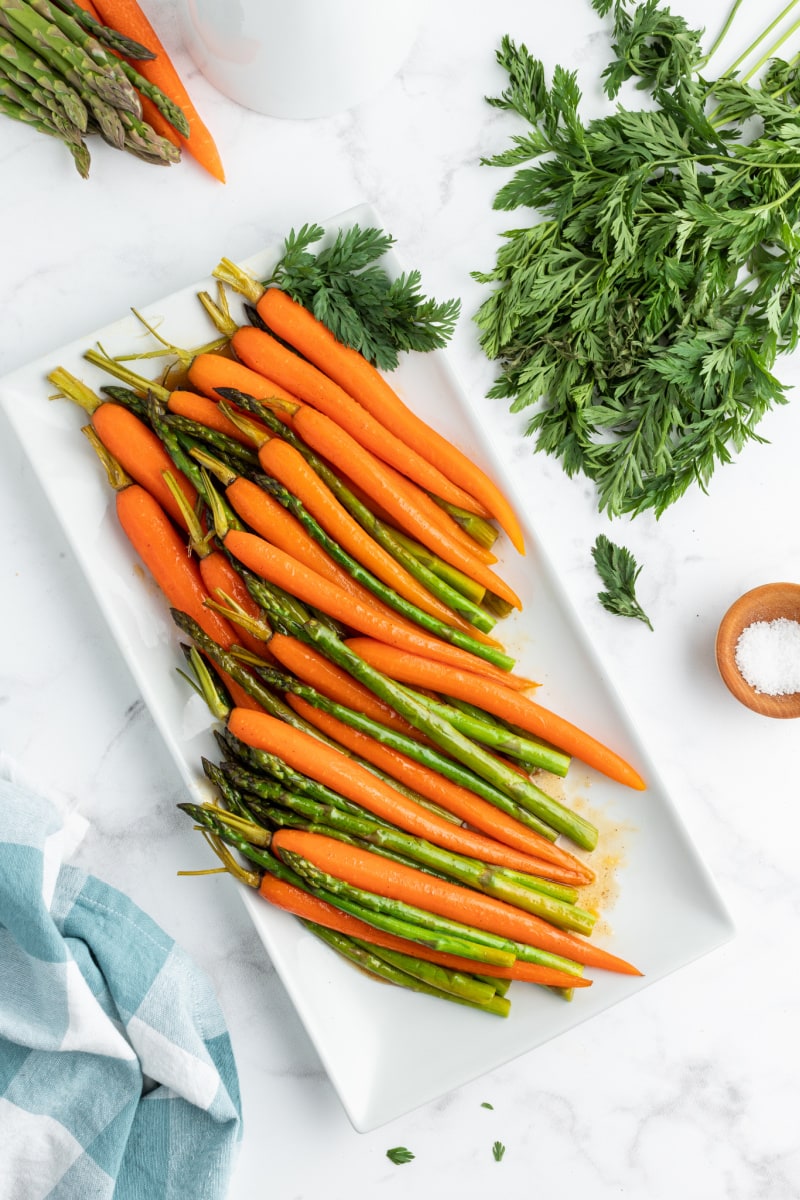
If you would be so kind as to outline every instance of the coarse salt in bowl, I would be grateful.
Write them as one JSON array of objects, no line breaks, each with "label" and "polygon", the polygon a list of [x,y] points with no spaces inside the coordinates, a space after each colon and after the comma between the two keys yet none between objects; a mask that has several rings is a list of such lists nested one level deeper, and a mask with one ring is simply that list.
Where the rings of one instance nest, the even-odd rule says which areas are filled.
[{"label": "coarse salt in bowl", "polygon": [[716,657],[721,676],[732,694],[748,708],[763,715],[781,718],[800,717],[800,583],[773,583],[754,588],[739,598],[726,613],[719,627],[716,642]]}]

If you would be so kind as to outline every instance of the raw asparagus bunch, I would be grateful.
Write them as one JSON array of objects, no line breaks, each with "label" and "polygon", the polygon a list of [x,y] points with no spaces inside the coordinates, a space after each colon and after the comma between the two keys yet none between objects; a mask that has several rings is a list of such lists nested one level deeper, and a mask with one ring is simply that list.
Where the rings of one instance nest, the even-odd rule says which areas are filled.
[{"label": "raw asparagus bunch", "polygon": [[91,160],[85,136],[96,132],[109,144],[154,164],[167,165],[180,160],[180,150],[142,119],[141,95],[146,95],[179,133],[188,134],[188,123],[182,111],[157,88],[148,83],[125,58],[142,60],[155,57],[151,51],[98,23],[70,0],[0,0],[0,111],[62,141],[72,155],[80,175],[87,177]]}]

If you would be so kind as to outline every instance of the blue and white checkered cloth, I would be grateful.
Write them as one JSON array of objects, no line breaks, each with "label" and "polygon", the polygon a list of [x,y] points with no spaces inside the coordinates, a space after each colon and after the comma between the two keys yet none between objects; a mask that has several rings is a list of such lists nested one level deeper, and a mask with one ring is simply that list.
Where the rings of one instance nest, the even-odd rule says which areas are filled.
[{"label": "blue and white checkered cloth", "polygon": [[225,1195],[242,1131],[237,1073],[229,1037],[211,984],[170,937],[121,892],[63,862],[81,836],[74,817],[60,813],[58,805],[11,780],[0,761],[0,1197],[4,1200],[102,1200],[113,1196],[115,1200],[217,1200]]}]

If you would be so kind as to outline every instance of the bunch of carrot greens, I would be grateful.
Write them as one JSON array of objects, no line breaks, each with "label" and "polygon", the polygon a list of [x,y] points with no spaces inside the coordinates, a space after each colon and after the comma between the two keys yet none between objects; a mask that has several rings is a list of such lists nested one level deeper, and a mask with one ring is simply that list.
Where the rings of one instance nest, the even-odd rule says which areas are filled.
[{"label": "bunch of carrot greens", "polygon": [[152,25],[135,0],[0,0],[0,112],[64,142],[83,178],[89,175],[90,157],[86,136],[96,132],[109,144],[152,164],[169,165],[180,160],[183,146],[214,176],[224,182],[224,174],[217,150]]},{"label": "bunch of carrot greens", "polygon": [[585,852],[597,844],[597,828],[541,787],[541,771],[564,778],[574,755],[624,785],[642,789],[643,780],[618,754],[527,695],[531,687],[495,635],[497,623],[521,602],[495,568],[496,524],[524,552],[522,530],[506,497],[486,474],[411,410],[373,365],[273,282],[264,288],[228,264],[221,270],[247,290],[252,324],[234,322],[225,289],[202,298],[223,336],[199,351],[179,353],[179,368],[151,381],[98,348],[84,356],[119,381],[96,393],[60,367],[48,378],[91,416],[85,431],[106,468],[123,530],[161,588],[182,635],[192,681],[216,720],[220,761],[203,760],[204,773],[217,790],[216,803],[182,805],[231,873],[272,903],[295,914],[342,955],[381,979],[505,1016],[510,980],[528,981],[567,993],[590,984],[585,967],[638,974],[635,967],[588,941],[597,916],[578,901],[593,872],[580,855],[556,843],[560,835]]},{"label": "bunch of carrot greens", "polygon": [[[800,216],[800,53],[782,51],[799,27],[794,0],[774,9],[764,31],[725,69],[715,67],[743,0],[734,0],[720,34],[704,53],[704,33],[657,0],[591,0],[597,14],[609,18],[612,59],[601,79],[614,110],[592,120],[582,119],[578,72],[557,65],[548,83],[543,63],[507,36],[496,53],[508,86],[488,103],[515,114],[522,122],[509,147],[485,161],[512,173],[495,197],[496,209],[522,211],[504,237],[492,268],[474,275],[492,289],[476,315],[483,347],[500,368],[490,394],[532,414],[527,429],[538,449],[557,457],[569,476],[581,473],[596,485],[599,509],[613,516],[651,510],[659,515],[695,484],[706,490],[714,471],[750,441],[759,441],[758,423],[772,407],[786,402],[786,388],[772,372],[777,356],[797,348],[800,316],[797,282]],[[643,107],[616,100],[628,80],[648,95]]]}]

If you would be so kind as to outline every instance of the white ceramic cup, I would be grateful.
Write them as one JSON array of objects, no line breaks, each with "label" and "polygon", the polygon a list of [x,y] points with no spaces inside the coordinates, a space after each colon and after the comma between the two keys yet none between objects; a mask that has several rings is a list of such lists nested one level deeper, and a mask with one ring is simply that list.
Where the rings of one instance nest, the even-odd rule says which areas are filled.
[{"label": "white ceramic cup", "polygon": [[329,116],[349,108],[377,93],[401,67],[417,36],[424,0],[402,0],[401,4],[378,0],[178,0],[182,34],[188,51],[203,74],[219,90],[242,105],[268,115],[285,118],[312,118]]}]

